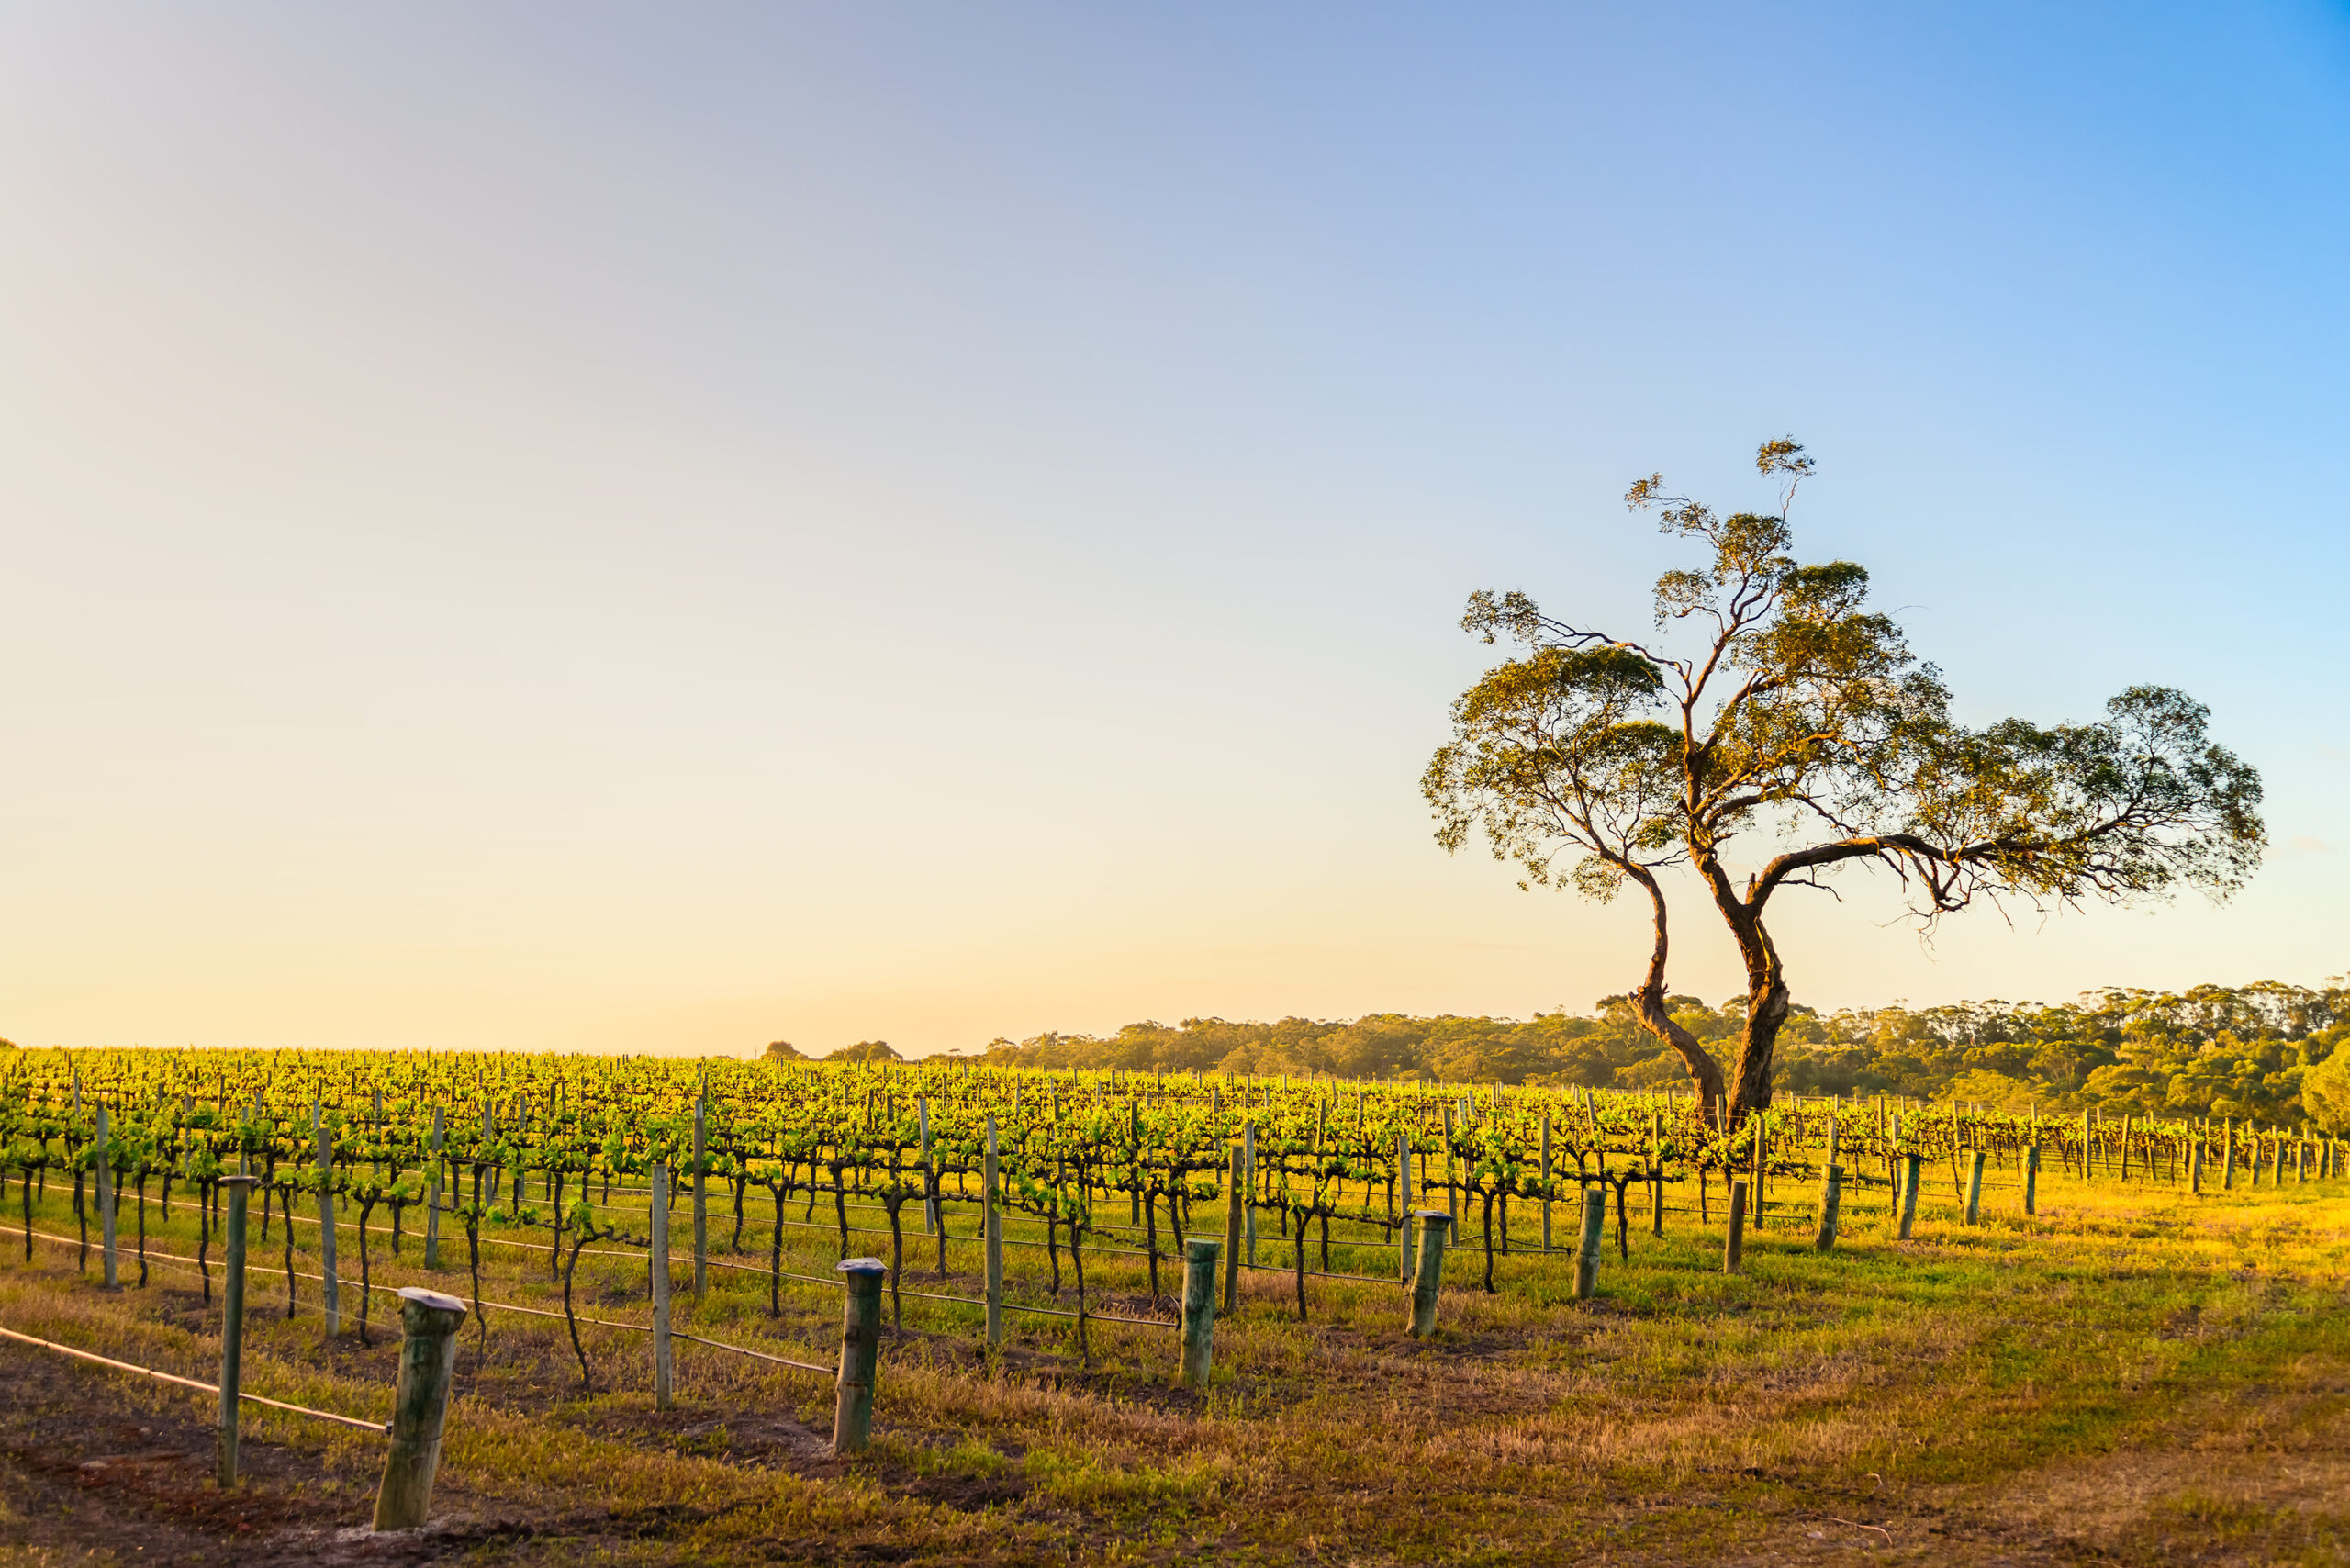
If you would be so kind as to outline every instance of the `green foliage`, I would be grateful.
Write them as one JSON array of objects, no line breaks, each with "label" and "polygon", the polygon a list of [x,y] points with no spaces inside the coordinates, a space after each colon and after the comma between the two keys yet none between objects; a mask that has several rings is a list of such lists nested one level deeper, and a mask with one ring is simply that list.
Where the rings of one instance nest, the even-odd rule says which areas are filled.
[{"label": "green foliage", "polygon": [[2300,1081],[2302,1101],[2311,1121],[2330,1134],[2350,1133],[2350,1051],[2337,1051],[2306,1072]]},{"label": "green foliage", "polygon": [[[2097,1107],[2114,1114],[2232,1116],[2288,1125],[2321,1118],[2320,1103],[2304,1098],[2313,1079],[2350,1112],[2350,1054],[2334,1048],[2350,1032],[2350,979],[2312,989],[2269,981],[2243,987],[2199,986],[2178,993],[2110,989],[2058,1007],[1994,1002],[1843,1011],[1825,1015],[1796,1004],[1783,1032],[1774,1087],[1796,1093],[1888,1094],[2049,1112]],[[1348,1021],[1235,1022],[1214,1018],[1131,1024],[1109,1037],[1048,1033],[1023,1043],[997,1040],[982,1058],[992,1065],[1150,1071],[1155,1070],[1628,1088],[1683,1084],[1680,1062],[1642,1027],[1628,996],[1602,998],[1593,1016],[1559,1011],[1526,1020],[1376,1014]],[[1707,1046],[1736,1038],[1743,1025],[1743,997],[1712,1007],[1689,995],[1668,998],[1673,1020]],[[2333,1076],[2318,1080],[2315,1068],[2331,1060]]]},{"label": "green foliage", "polygon": [[882,1061],[900,1061],[905,1059],[884,1040],[858,1041],[838,1049],[821,1059],[831,1064],[852,1064]]}]

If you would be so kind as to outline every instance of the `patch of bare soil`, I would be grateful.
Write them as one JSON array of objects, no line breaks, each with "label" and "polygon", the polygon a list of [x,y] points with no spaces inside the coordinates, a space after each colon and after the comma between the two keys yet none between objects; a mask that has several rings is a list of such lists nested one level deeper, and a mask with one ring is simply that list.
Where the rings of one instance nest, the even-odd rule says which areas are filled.
[{"label": "patch of bare soil", "polygon": [[[315,1540],[365,1519],[373,1502],[365,1476],[332,1473],[323,1457],[248,1439],[241,1446],[241,1485],[229,1492],[215,1485],[216,1436],[207,1397],[188,1391],[184,1402],[128,1397],[119,1375],[96,1372],[32,1347],[0,1344],[0,1498],[6,1505],[0,1538],[14,1545],[108,1554],[119,1562],[244,1564],[322,1561]],[[383,1537],[367,1561],[422,1562],[442,1553],[424,1541]],[[309,1544],[297,1554],[284,1549],[297,1538]]]}]

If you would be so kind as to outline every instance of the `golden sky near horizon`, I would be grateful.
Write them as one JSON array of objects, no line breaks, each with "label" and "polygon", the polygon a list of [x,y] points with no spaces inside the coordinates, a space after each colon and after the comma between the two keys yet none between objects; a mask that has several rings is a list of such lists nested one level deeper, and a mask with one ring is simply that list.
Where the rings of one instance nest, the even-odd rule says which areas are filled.
[{"label": "golden sky near horizon", "polygon": [[[1451,698],[1491,656],[1454,627],[1471,588],[1516,586],[1645,627],[1648,580],[1679,558],[1617,498],[1651,467],[1745,506],[1744,454],[1791,429],[1822,458],[1798,542],[1863,560],[1974,716],[2085,717],[2122,683],[2175,680],[2213,703],[2217,732],[2268,772],[2277,851],[2235,906],[1956,920],[1922,944],[1880,884],[1791,901],[1780,926],[1798,999],[1824,1007],[2330,975],[2343,962],[2334,617],[2336,457],[2308,435],[2339,412],[2321,269],[2244,287],[2210,256],[2156,272],[2120,175],[2092,223],[2030,144],[1987,141],[1957,92],[1785,112],[1751,133],[1819,178],[1818,217],[1780,258],[1660,258],[1645,241],[1685,201],[1751,234],[1778,216],[1704,141],[1609,140],[1641,106],[1612,75],[1668,45],[1627,18],[1590,39],[1542,22],[1427,38],[1397,12],[1340,49],[1237,13],[1126,21],[1017,7],[994,27],[890,11],[638,20],[603,7],[330,17],[229,6],[208,15],[33,6],[0,20],[0,690],[10,743],[0,782],[0,1033],[23,1044],[511,1047],[706,1053],[888,1038],[911,1053],[1150,1019],[1579,1009],[1636,980],[1648,940],[1640,909],[1524,893],[1483,854],[1442,855],[1416,786]],[[2295,322],[2309,361],[2130,362],[2142,318],[2097,314],[2117,276],[2143,301],[2212,289]],[[1719,922],[1683,887],[1673,988],[1719,999],[1739,984]],[[1947,173],[1948,216],[1910,207],[1870,141]],[[2087,166],[2127,156],[2071,120],[2032,124]],[[1564,61],[1601,54],[1563,97],[1516,55]],[[1953,461],[1947,432],[1966,420],[1998,462]],[[1728,51],[1686,62],[1701,84],[1751,72]],[[2199,343],[2263,341],[2222,312]],[[2116,564],[2117,540],[2170,551]],[[2209,464],[2177,472],[2188,429]]]}]

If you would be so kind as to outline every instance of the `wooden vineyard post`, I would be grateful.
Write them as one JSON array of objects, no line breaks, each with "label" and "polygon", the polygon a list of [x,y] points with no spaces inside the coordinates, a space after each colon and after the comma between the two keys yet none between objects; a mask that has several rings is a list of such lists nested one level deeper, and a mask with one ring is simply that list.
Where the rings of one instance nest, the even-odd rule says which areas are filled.
[{"label": "wooden vineyard post", "polygon": [[1980,1204],[1986,1157],[1985,1150],[1977,1149],[1972,1151],[1964,1219],[1964,1223],[1971,1226],[1979,1224]]},{"label": "wooden vineyard post", "polygon": [[110,1127],[108,1108],[102,1103],[96,1110],[95,1131],[97,1159],[95,1170],[96,1193],[101,1227],[103,1288],[110,1291],[119,1288],[114,1175],[109,1149]]},{"label": "wooden vineyard post", "polygon": [[418,1529],[426,1524],[441,1450],[457,1344],[456,1333],[467,1313],[462,1300],[413,1285],[401,1289],[403,1339],[389,1452],[376,1506],[373,1528],[378,1531]]},{"label": "wooden vineyard post", "polygon": [[1408,1332],[1414,1338],[1427,1338],[1435,1332],[1447,1236],[1452,1218],[1448,1211],[1418,1210],[1409,1216],[1418,1221],[1417,1263],[1412,1289]]},{"label": "wooden vineyard post", "polygon": [[331,1338],[340,1332],[340,1306],[332,1179],[331,1134],[323,1125],[319,1103],[314,1097],[312,1117],[319,1180],[319,1210],[322,1312],[326,1337]]},{"label": "wooden vineyard post", "polygon": [[2191,1194],[2200,1195],[2202,1189],[2204,1133],[2199,1128],[2191,1144],[2189,1159],[2189,1189]]},{"label": "wooden vineyard post", "polygon": [[924,1177],[925,1193],[923,1208],[924,1234],[936,1234],[940,1223],[939,1202],[934,1193],[936,1184],[933,1168],[932,1139],[927,1095],[917,1098],[918,1130],[921,1163]]},{"label": "wooden vineyard post", "polygon": [[1660,1238],[1664,1235],[1664,1183],[1662,1145],[1664,1135],[1664,1117],[1661,1112],[1652,1117],[1650,1181],[1651,1194],[1651,1234]]},{"label": "wooden vineyard post", "polygon": [[1606,1225],[1606,1191],[1600,1188],[1586,1188],[1583,1193],[1583,1211],[1580,1241],[1577,1257],[1575,1292],[1577,1300],[1587,1300],[1595,1293]]},{"label": "wooden vineyard post", "polygon": [[836,1404],[834,1448],[835,1455],[861,1452],[868,1444],[877,1376],[881,1310],[880,1296],[888,1268],[878,1259],[856,1257],[837,1263],[836,1270],[845,1275],[843,1339],[836,1384]]},{"label": "wooden vineyard post", "polygon": [[1541,1132],[1540,1160],[1543,1194],[1540,1206],[1541,1249],[1547,1254],[1553,1248],[1551,1181],[1552,1177],[1552,1118],[1547,1112],[1543,1118]]},{"label": "wooden vineyard post", "polygon": [[1206,1393],[1209,1382],[1215,1307],[1216,1272],[1222,1249],[1215,1240],[1194,1236],[1185,1241],[1185,1282],[1182,1301],[1182,1338],[1180,1369],[1181,1383],[1196,1392]]},{"label": "wooden vineyard post", "polygon": [[1252,1119],[1244,1125],[1243,1135],[1244,1167],[1244,1239],[1247,1264],[1253,1268],[1257,1262],[1257,1242],[1255,1141],[1256,1125]]},{"label": "wooden vineyard post", "polygon": [[424,1162],[429,1174],[425,1176],[425,1267],[435,1271],[440,1265],[440,1170],[442,1166],[442,1107],[435,1105],[432,1109],[432,1159]]},{"label": "wooden vineyard post", "polygon": [[698,1097],[694,1114],[691,1182],[691,1200],[693,1254],[693,1294],[697,1303],[704,1298],[707,1283],[706,1127],[707,1098],[705,1093]]},{"label": "wooden vineyard post", "polygon": [[1399,1280],[1405,1288],[1411,1288],[1415,1278],[1414,1251],[1414,1203],[1410,1137],[1409,1133],[1398,1133],[1399,1206],[1401,1220],[1399,1226]]},{"label": "wooden vineyard post", "polygon": [[1742,1271],[1742,1254],[1749,1187],[1745,1180],[1732,1179],[1730,1189],[1723,1272],[1735,1275]]},{"label": "wooden vineyard post", "polygon": [[1911,1238],[1916,1215],[1919,1187],[1922,1171],[1923,1157],[1912,1151],[1903,1159],[1897,1235],[1900,1239],[1907,1240]]},{"label": "wooden vineyard post", "polygon": [[1002,1234],[998,1187],[999,1180],[998,1130],[992,1112],[986,1118],[983,1182],[983,1224],[986,1280],[985,1290],[986,1337],[990,1350],[999,1349],[1002,1342]]},{"label": "wooden vineyard post", "polygon": [[1816,1250],[1824,1254],[1833,1249],[1836,1240],[1841,1205],[1842,1173],[1841,1166],[1830,1164],[1823,1176],[1818,1230],[1815,1244]]},{"label": "wooden vineyard post", "polygon": [[227,1207],[223,1301],[223,1319],[217,1460],[217,1484],[224,1489],[234,1487],[238,1481],[240,1392],[246,1266],[249,1191],[259,1180],[249,1175],[223,1177],[219,1184],[226,1193]]},{"label": "wooden vineyard post", "polygon": [[2120,1139],[2119,1181],[2126,1184],[2130,1181],[2131,1160],[2131,1136],[2132,1118],[2126,1114],[2122,1120]]},{"label": "wooden vineyard post", "polygon": [[2026,1146],[2023,1154],[2022,1192],[2022,1212],[2027,1216],[2036,1215],[2036,1185],[2040,1163],[2040,1147],[2036,1142]]},{"label": "wooden vineyard post", "polygon": [[1227,1199],[1224,1249],[1225,1270],[1222,1309],[1227,1316],[1237,1311],[1240,1267],[1240,1247],[1243,1211],[1246,1206],[1246,1196],[1243,1186],[1243,1157],[1240,1146],[1236,1143],[1228,1148]]},{"label": "wooden vineyard post", "polygon": [[2232,1189],[2235,1166],[2235,1138],[2232,1118],[2224,1118],[2223,1123],[2223,1163],[2221,1186],[2223,1191]]},{"label": "wooden vineyard post", "polygon": [[1452,1159],[1452,1114],[1457,1108],[1451,1100],[1445,1100],[1445,1213],[1450,1213],[1455,1228],[1461,1221],[1461,1187]]},{"label": "wooden vineyard post", "polygon": [[666,1161],[655,1161],[651,1168],[649,1277],[652,1303],[655,1409],[666,1409],[670,1406],[673,1374],[672,1349],[670,1334],[671,1295],[668,1236],[670,1180]]}]

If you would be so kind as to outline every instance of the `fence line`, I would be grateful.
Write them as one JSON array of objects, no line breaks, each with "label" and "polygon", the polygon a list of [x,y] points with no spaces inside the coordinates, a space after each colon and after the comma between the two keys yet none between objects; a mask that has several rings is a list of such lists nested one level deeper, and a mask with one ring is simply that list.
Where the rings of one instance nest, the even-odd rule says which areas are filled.
[{"label": "fence line", "polygon": [[[40,1338],[0,1327],[0,1338],[49,1350],[112,1369],[130,1372],[217,1396],[221,1393],[218,1384],[209,1383],[108,1358],[67,1345]],[[279,1401],[240,1390],[239,1398],[282,1411],[349,1426],[381,1435],[388,1434],[390,1426]]]}]

